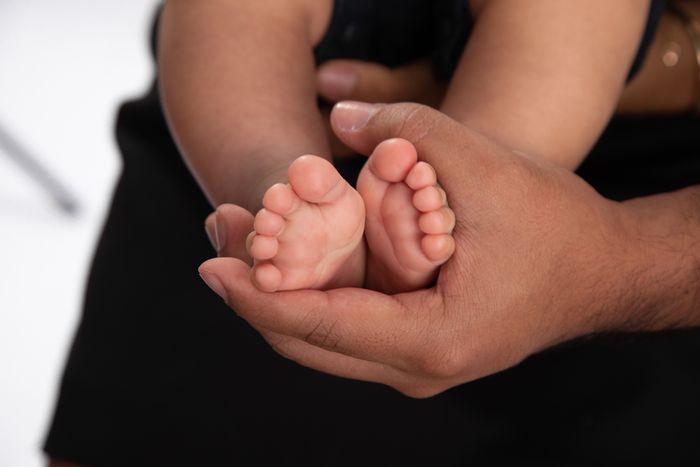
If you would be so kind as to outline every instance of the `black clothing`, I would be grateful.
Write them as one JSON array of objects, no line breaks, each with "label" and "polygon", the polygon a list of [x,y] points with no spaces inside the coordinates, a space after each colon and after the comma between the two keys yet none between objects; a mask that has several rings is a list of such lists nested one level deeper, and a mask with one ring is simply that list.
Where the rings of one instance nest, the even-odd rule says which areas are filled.
[{"label": "black clothing", "polygon": [[[333,16],[324,40],[316,49],[316,58],[319,62],[338,57],[378,62],[393,67],[421,58],[428,58],[432,61],[435,77],[442,81],[448,81],[454,72],[471,30],[471,17],[467,0],[335,0]],[[636,55],[629,73],[630,80],[640,68],[665,6],[665,0],[651,0],[647,23]]]},{"label": "black clothing", "polygon": [[[565,465],[700,465],[700,331],[603,338],[576,342],[536,355],[513,369],[456,388],[426,400],[412,400],[384,386],[341,379],[303,368],[276,355],[254,331],[231,311],[198,279],[197,266],[214,254],[203,231],[203,221],[211,209],[183,163],[167,129],[155,88],[144,98],[125,104],[118,114],[117,137],[125,163],[92,266],[83,315],[68,360],[53,421],[45,447],[50,456],[94,466],[157,465],[217,466],[250,465],[366,466]],[[700,183],[700,120],[683,117],[672,119],[631,119],[614,121],[579,172],[606,196],[622,199]]]}]

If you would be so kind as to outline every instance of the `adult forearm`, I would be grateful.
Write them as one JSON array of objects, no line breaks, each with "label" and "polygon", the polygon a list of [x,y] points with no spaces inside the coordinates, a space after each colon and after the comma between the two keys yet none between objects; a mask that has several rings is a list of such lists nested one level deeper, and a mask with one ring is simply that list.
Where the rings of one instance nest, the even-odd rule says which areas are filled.
[{"label": "adult forearm", "polygon": [[628,277],[620,277],[620,284],[627,288],[620,301],[626,305],[621,313],[612,317],[608,324],[611,329],[630,331],[652,331],[696,326],[700,326],[700,185],[679,191],[626,201],[622,206],[626,214],[628,234],[631,239],[629,246],[629,267],[620,269],[630,271]]},{"label": "adult forearm", "polygon": [[320,115],[317,110],[312,47],[322,32],[321,15],[312,15],[305,1],[280,2],[260,0],[212,1],[169,0],[165,5],[160,29],[159,69],[161,92],[168,121],[180,149],[188,165],[212,203],[233,202],[253,210],[259,208],[260,196],[272,183],[285,180],[287,164],[304,153],[329,154]]}]

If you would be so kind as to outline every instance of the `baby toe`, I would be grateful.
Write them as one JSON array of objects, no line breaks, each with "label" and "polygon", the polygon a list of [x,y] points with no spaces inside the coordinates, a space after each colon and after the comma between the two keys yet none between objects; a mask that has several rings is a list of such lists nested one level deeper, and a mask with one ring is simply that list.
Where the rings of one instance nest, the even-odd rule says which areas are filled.
[{"label": "baby toe", "polygon": [[438,188],[437,186],[428,186],[415,192],[412,198],[413,207],[422,212],[428,212],[437,210],[444,206],[444,200],[442,194]]},{"label": "baby toe", "polygon": [[406,177],[405,183],[414,190],[419,190],[426,187],[437,185],[437,177],[434,168],[428,163],[422,161],[417,163],[416,163]]},{"label": "baby toe", "polygon": [[282,276],[280,270],[271,263],[261,263],[263,264],[258,264],[252,269],[251,276],[254,285],[260,290],[264,292],[274,292],[278,290],[282,280]]},{"label": "baby toe", "polygon": [[441,186],[437,185],[436,188],[438,191],[440,195],[441,201],[441,205],[444,206],[448,206],[447,194]]},{"label": "baby toe", "polygon": [[278,236],[284,228],[285,224],[284,218],[280,215],[263,207],[257,214],[254,221],[254,229],[259,235],[274,236]]},{"label": "baby toe", "polygon": [[349,186],[335,168],[330,162],[320,157],[309,155],[297,158],[290,166],[288,174],[290,184],[295,193],[303,200],[312,203],[331,203],[338,200],[347,190]]},{"label": "baby toe", "polygon": [[446,234],[451,232],[455,225],[455,215],[451,209],[444,207],[437,210],[425,213],[420,216],[418,221],[420,230],[426,234]]},{"label": "baby toe", "polygon": [[436,263],[443,263],[449,259],[455,251],[455,245],[454,238],[448,234],[439,234],[437,235],[425,235],[421,241],[421,247],[426,257],[430,260]]},{"label": "baby toe", "polygon": [[263,197],[263,206],[268,210],[282,216],[287,216],[297,208],[300,202],[299,198],[289,184],[278,183],[269,188]]},{"label": "baby toe", "polygon": [[416,164],[417,158],[415,147],[409,142],[403,139],[395,138],[381,142],[375,149],[368,162],[370,169],[375,176],[385,181],[394,183],[403,181]]},{"label": "baby toe", "polygon": [[277,238],[273,236],[255,235],[252,239],[248,248],[250,256],[257,260],[267,260],[272,258],[278,253],[279,243]]}]

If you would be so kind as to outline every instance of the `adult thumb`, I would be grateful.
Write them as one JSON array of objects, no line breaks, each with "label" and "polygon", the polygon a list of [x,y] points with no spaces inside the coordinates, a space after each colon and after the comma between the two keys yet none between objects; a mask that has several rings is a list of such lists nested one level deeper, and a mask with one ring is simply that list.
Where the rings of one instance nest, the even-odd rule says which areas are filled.
[{"label": "adult thumb", "polygon": [[411,103],[389,104],[372,104],[350,101],[335,104],[330,117],[332,129],[341,141],[354,150],[365,155],[370,155],[376,146],[382,141],[393,138],[402,138],[412,143],[416,148],[420,159],[432,163],[437,170],[448,154],[456,155],[458,153],[469,154],[472,147],[489,143],[481,135],[468,129],[449,117],[429,107]]},{"label": "adult thumb", "polygon": [[496,165],[510,152],[484,136],[468,128],[439,111],[423,105],[411,103],[387,104],[372,104],[350,101],[335,104],[330,118],[333,131],[344,144],[361,154],[369,156],[380,142],[393,138],[401,138],[410,142],[415,146],[419,159],[429,163],[436,169],[445,189],[450,183],[446,180],[462,177],[460,183],[464,183],[464,177],[474,178],[489,167]]}]

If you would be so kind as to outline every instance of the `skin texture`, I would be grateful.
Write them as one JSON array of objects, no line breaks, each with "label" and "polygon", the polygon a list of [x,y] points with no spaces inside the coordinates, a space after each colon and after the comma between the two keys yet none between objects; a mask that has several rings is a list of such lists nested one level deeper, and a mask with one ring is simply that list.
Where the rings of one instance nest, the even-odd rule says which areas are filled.
[{"label": "skin texture", "polygon": [[263,199],[264,208],[255,215],[254,230],[248,236],[246,249],[255,262],[251,276],[259,289],[269,292],[307,288],[324,289],[348,286],[364,286],[384,292],[400,292],[430,285],[435,279],[438,267],[448,260],[454,249],[454,242],[450,234],[454,226],[454,214],[447,205],[444,191],[438,186],[435,170],[427,163],[417,161],[416,151],[411,143],[400,139],[390,139],[379,144],[360,173],[356,190],[345,181],[330,163],[316,156],[302,156],[292,163],[288,172],[289,184],[276,184],[267,191]]},{"label": "skin texture", "polygon": [[[628,115],[671,114],[692,111],[698,105],[695,100],[698,93],[697,66],[689,37],[678,18],[666,12],[661,17],[658,27],[641,68],[631,82],[625,86],[616,109],[616,113]],[[334,60],[323,64],[317,71],[317,91],[327,101],[336,103],[345,100],[369,102],[415,102],[439,108],[446,91],[445,87],[435,82],[432,77],[429,62],[418,62],[393,69],[377,64],[353,60]],[[680,46],[679,62],[671,67],[664,65],[662,59],[671,42]],[[355,153],[335,136],[327,122],[334,155],[349,155]],[[693,16],[700,19],[700,2],[687,1],[682,3]]]},{"label": "skin texture", "polygon": [[[376,65],[347,60],[330,61],[319,69],[317,84],[320,94],[332,102],[348,99],[375,102],[415,101],[436,107],[455,119],[508,147],[546,159],[572,169],[578,166],[598,137],[611,116],[621,94],[646,21],[649,2],[645,0],[560,2],[553,0],[523,3],[517,0],[471,1],[476,24],[447,92],[430,81],[429,71],[419,63],[393,70]],[[644,109],[644,100],[636,92],[625,101]],[[642,91],[649,89],[647,77],[638,86]],[[336,142],[333,146],[337,153],[349,153]],[[645,76],[653,76],[659,71],[650,66]],[[376,99],[375,94],[382,94],[385,99]]]},{"label": "skin texture", "polygon": [[506,147],[546,159],[571,169],[578,166],[597,139],[612,115],[623,88],[645,24],[649,5],[648,0],[624,0],[613,2],[605,0],[579,0],[563,2],[556,0],[542,0],[524,3],[519,0],[489,0],[472,3],[476,18],[474,28],[440,109],[448,115]]},{"label": "skin texture", "polygon": [[[254,212],[262,207],[283,217],[285,227],[281,234],[252,236],[250,254],[257,259],[253,275],[263,291],[350,285],[363,267],[353,232],[360,231],[364,221],[359,208],[352,207],[347,214],[357,225],[340,227],[328,221],[342,208],[301,195],[304,185],[315,185],[318,180],[293,169],[293,155],[308,152],[328,158],[329,149],[314,98],[314,67],[311,51],[329,21],[329,0],[318,2],[294,0],[281,7],[275,1],[197,2],[170,0],[163,11],[160,48],[161,89],[167,117],[181,151],[207,196],[216,204],[226,199]],[[543,1],[525,4],[512,0],[493,0],[473,3],[475,26],[441,108],[460,121],[508,147],[553,160],[570,167],[576,166],[601,132],[620,93],[645,19],[644,0],[621,0],[612,4],[604,0]],[[413,209],[395,209],[391,216],[372,211],[387,206],[378,200],[367,205],[373,228],[367,230],[369,272],[396,275],[401,279],[382,291],[398,291],[430,284],[430,280],[415,279],[426,275],[413,259],[407,267],[377,250],[379,244],[394,250],[410,241],[395,241],[402,229],[423,230],[423,234],[446,234],[427,225],[438,223],[440,214],[421,216],[418,229]],[[305,208],[293,214],[286,207],[299,204],[288,200],[276,210],[264,202],[275,197],[265,188],[299,173],[297,184],[290,179],[285,192]],[[451,250],[451,244],[431,245],[414,234],[413,248],[405,251]],[[363,198],[375,198],[375,189],[385,196],[380,184],[364,184]],[[334,186],[338,174],[325,174],[327,183]],[[313,237],[305,234],[307,226],[315,226]],[[388,285],[390,278],[368,281]],[[343,210],[358,203],[342,202]],[[326,252],[327,259],[317,258],[319,251]],[[308,264],[290,259],[309,258]],[[443,215],[443,224],[452,221]]]},{"label": "skin texture", "polygon": [[[682,112],[691,109],[694,104],[696,70],[692,61],[692,54],[686,33],[670,15],[664,14],[644,65],[637,76],[624,90],[616,112],[637,114]],[[436,108],[440,105],[445,89],[433,81],[429,63],[421,62],[393,69],[376,64],[346,60],[333,60],[320,67],[316,76],[317,92],[329,101],[356,100],[368,102],[419,102]],[[253,216],[246,209],[224,203],[206,219],[206,230],[218,254],[224,257],[240,258],[251,264],[243,240],[253,228]],[[683,49],[679,65],[671,68],[662,66],[659,54],[662,53],[664,37],[679,43]],[[331,141],[333,155],[355,153],[338,139],[331,129],[329,118],[322,118]],[[339,87],[334,75],[351,75],[351,86]],[[78,464],[57,461],[53,461],[48,464],[53,467],[79,467]],[[641,200],[640,211],[654,212],[646,206],[647,200]],[[220,202],[233,199],[222,193]],[[690,6],[698,9],[695,3]]]},{"label": "skin texture", "polygon": [[[311,50],[320,40],[331,18],[332,1],[291,0],[282,4],[271,0],[209,1],[168,0],[163,11],[160,33],[159,65],[161,92],[168,121],[182,154],[213,205],[230,201],[254,212],[260,208],[264,191],[276,182],[285,182],[288,165],[302,153],[330,158],[331,149],[316,102],[317,81]],[[476,23],[455,75],[440,108],[449,115],[506,146],[555,161],[569,168],[576,167],[594,142],[611,115],[620,94],[645,21],[648,0],[589,0],[521,2],[517,0],[491,0],[472,3]],[[374,68],[370,87],[379,90],[366,98],[381,97],[387,93],[380,68]],[[428,78],[424,68],[410,70],[424,84]],[[408,87],[399,87],[394,98],[412,97]],[[417,96],[425,100],[435,100],[436,93],[428,89]]]},{"label": "skin texture", "polygon": [[276,182],[286,182],[287,168],[301,154],[313,154],[330,159],[330,149],[316,102],[315,75],[312,48],[320,39],[330,18],[331,1],[292,0],[285,2],[269,0],[210,1],[168,0],[162,12],[159,43],[159,73],[162,99],[167,119],[183,157],[213,205],[234,202],[254,212],[262,207],[262,195]]},{"label": "skin texture", "polygon": [[[312,368],[345,377],[386,384],[412,397],[428,397],[459,384],[502,370],[545,348],[582,335],[606,331],[656,330],[700,325],[700,200],[698,187],[621,203],[605,200],[573,173],[549,162],[509,150],[429,108],[411,104],[376,106],[347,103],[336,106],[332,119],[335,131],[348,146],[367,155],[377,143],[390,137],[401,137],[415,144],[420,157],[444,175],[443,186],[452,200],[458,222],[454,232],[456,251],[451,260],[443,266],[434,288],[394,295],[353,288],[324,291],[309,290],[266,294],[255,289],[248,278],[249,266],[235,258],[220,258],[207,261],[199,269],[204,280],[242,317],[255,327],[281,355]],[[241,220],[250,216],[237,208],[228,212]]]},{"label": "skin texture", "polygon": [[435,170],[425,162],[418,162],[415,147],[408,141],[401,139],[390,139],[380,143],[375,149],[359,175],[357,187],[363,198],[367,212],[365,233],[369,251],[365,286],[374,290],[391,293],[408,291],[433,284],[440,266],[449,259],[454,250],[454,240],[451,234],[455,224],[454,212],[447,206],[447,197],[437,182]]},{"label": "skin texture", "polygon": [[[312,48],[319,40],[330,19],[330,0],[319,2],[296,0],[283,3],[257,0],[196,2],[171,0],[164,7],[160,35],[159,65],[161,92],[168,121],[180,149],[191,170],[214,206],[227,200],[254,212],[260,211],[269,221],[274,213],[283,229],[255,234],[250,239],[250,255],[256,258],[254,277],[258,286],[267,291],[365,284],[366,256],[372,264],[385,264],[383,253],[366,254],[362,236],[364,224],[364,206],[356,190],[340,182],[340,176],[331,165],[312,158],[306,159],[305,168],[297,168],[299,154],[312,154],[328,160],[330,153],[316,99]],[[424,256],[421,250],[430,252],[431,260],[424,261],[425,270],[415,271],[412,264],[404,271],[395,266],[384,268],[407,278],[390,283],[393,291],[430,284],[437,268],[451,251],[449,239],[437,246],[414,234],[411,251]],[[392,206],[405,215],[391,218],[391,223],[421,229],[408,193],[397,196],[383,184],[364,184],[362,195],[394,201],[374,202],[373,208]],[[431,219],[420,219],[426,235],[450,233],[451,216],[439,221],[437,212]],[[330,200],[304,187],[343,186],[343,195]],[[370,209],[373,228],[370,234],[386,237],[390,226],[378,226],[378,220],[389,220]],[[449,225],[437,229],[429,224]]]},{"label": "skin texture", "polygon": [[[320,39],[330,19],[331,1],[292,0],[281,5],[269,0],[190,2],[186,0],[171,0],[165,4],[161,23],[159,59],[162,95],[168,121],[187,163],[214,205],[231,201],[252,211],[260,209],[263,192],[276,182],[286,182],[286,169],[298,155],[308,153],[328,158],[331,150],[323,131],[323,121],[315,103],[315,71],[311,49]],[[475,28],[441,108],[445,113],[509,147],[539,156],[553,158],[566,167],[576,167],[602,130],[618,99],[644,24],[646,0],[621,0],[617,2],[581,0],[564,3],[554,0],[522,3],[516,0],[493,0],[474,3]],[[404,97],[409,92],[399,91],[396,97]]]},{"label": "skin texture", "polygon": [[[328,288],[363,284],[365,250],[363,241],[365,210],[362,198],[337,172],[330,162],[315,156],[303,156],[292,163],[289,170],[289,184],[276,184],[267,191],[263,199],[264,208],[256,215],[254,223],[255,231],[250,234],[248,242],[248,252],[256,260],[252,275],[257,286],[263,291],[290,290],[304,288]],[[330,230],[325,227],[330,223],[335,227]]]}]

